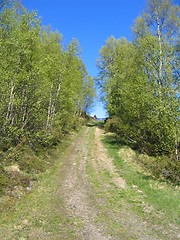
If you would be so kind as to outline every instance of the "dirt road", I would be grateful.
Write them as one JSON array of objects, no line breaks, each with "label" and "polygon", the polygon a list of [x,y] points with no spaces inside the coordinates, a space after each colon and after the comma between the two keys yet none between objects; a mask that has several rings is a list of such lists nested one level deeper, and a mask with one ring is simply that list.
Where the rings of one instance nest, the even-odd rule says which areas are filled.
[{"label": "dirt road", "polygon": [[[122,177],[120,177],[116,170],[111,158],[109,158],[106,150],[101,142],[101,138],[103,131],[99,128],[94,129],[92,128],[86,128],[86,129],[76,142],[74,145],[69,158],[69,164],[64,165],[61,171],[65,172],[63,180],[60,189],[64,198],[65,207],[69,215],[73,218],[78,218],[81,223],[81,228],[76,228],[76,232],[78,236],[78,239],[91,240],[122,239],[150,239],[148,240],[159,239],[153,235],[153,230],[148,227],[146,222],[139,218],[133,213],[128,210],[128,205],[122,202],[120,207],[118,210],[118,206],[109,206],[109,200],[111,192],[127,188],[126,183]],[[103,176],[108,174],[108,178]]]},{"label": "dirt road", "polygon": [[162,233],[165,229],[145,220],[134,212],[129,204],[124,200],[123,196],[128,188],[128,185],[113,164],[113,160],[109,156],[101,141],[104,131],[97,127],[91,127],[85,127],[71,144],[65,153],[61,153],[61,162],[55,170],[49,174],[49,177],[46,176],[33,192],[18,205],[12,218],[12,213],[3,217],[5,220],[1,224],[0,239],[5,240],[39,240],[106,240],[110,239],[115,240],[129,240],[138,239],[142,240],[171,239],[178,239],[177,235]]}]

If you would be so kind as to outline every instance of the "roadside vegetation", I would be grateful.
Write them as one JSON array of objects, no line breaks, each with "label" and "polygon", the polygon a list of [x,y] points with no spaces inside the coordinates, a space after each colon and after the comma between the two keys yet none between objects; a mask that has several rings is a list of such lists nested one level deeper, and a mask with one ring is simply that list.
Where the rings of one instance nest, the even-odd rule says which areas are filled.
[{"label": "roadside vegetation", "polygon": [[0,236],[1,239],[29,239],[33,240],[38,239],[77,239],[74,229],[74,220],[79,224],[77,219],[69,217],[64,206],[64,196],[60,194],[59,189],[62,182],[62,177],[64,173],[61,171],[62,165],[66,165],[66,159],[70,156],[72,147],[82,130],[79,133],[67,135],[53,150],[49,150],[48,161],[51,163],[47,171],[42,172],[37,175],[37,179],[33,181],[33,185],[31,190],[24,190],[20,188],[18,192],[20,194],[20,198],[9,196],[4,196],[0,198],[1,203],[0,210],[1,215],[0,220],[0,227],[1,225]]},{"label": "roadside vegetation", "polygon": [[179,32],[180,28],[179,7],[175,5],[169,0],[158,1],[154,0],[149,0],[145,10],[136,20],[133,29],[134,40],[130,43],[126,38],[116,39],[112,36],[107,40],[105,45],[101,49],[98,65],[99,71],[99,76],[97,80],[102,91],[103,98],[109,117],[105,126],[106,130],[115,133],[118,141],[122,141],[129,146],[141,152],[156,157],[152,158],[143,159],[144,163],[157,175],[162,175],[176,184],[179,182],[180,157],[179,153],[180,147],[180,114],[179,110],[180,68],[180,43]]},{"label": "roadside vegetation", "polygon": [[145,155],[141,154],[122,144],[118,143],[114,140],[113,136],[106,136],[103,141],[105,145],[108,149],[110,156],[114,159],[114,163],[119,173],[126,181],[129,186],[129,191],[124,192],[124,198],[129,202],[134,204],[134,210],[140,214],[148,215],[159,214],[163,214],[164,224],[168,223],[167,222],[167,218],[171,223],[179,224],[179,213],[180,215],[179,206],[179,202],[180,194],[179,189],[180,187],[172,184],[170,180],[169,182],[163,177],[156,177],[149,169],[146,165],[142,164],[142,160],[147,161],[148,158],[152,158]]},{"label": "roadside vegetation", "polygon": [[0,74],[1,78],[0,83],[0,161],[0,196],[11,192],[15,187],[20,186],[23,188],[31,187],[31,181],[35,175],[44,171],[53,164],[48,155],[48,149],[52,148],[56,145],[70,132],[79,129],[86,121],[86,113],[92,105],[95,92],[93,80],[88,74],[80,54],[80,47],[78,41],[74,39],[66,46],[63,43],[63,38],[61,34],[53,31],[48,27],[42,25],[40,18],[35,11],[29,11],[23,7],[20,1],[12,0],[1,0],[0,5]]}]

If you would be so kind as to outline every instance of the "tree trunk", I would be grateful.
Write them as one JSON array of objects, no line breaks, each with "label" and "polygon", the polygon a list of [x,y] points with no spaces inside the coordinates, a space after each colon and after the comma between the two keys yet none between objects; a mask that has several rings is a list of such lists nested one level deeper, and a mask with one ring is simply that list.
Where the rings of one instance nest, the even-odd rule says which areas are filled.
[{"label": "tree trunk", "polygon": [[61,82],[58,84],[58,86],[56,94],[54,101],[52,105],[52,115],[51,113],[52,121],[53,121],[55,114],[56,105],[59,93],[60,92]]},{"label": "tree trunk", "polygon": [[48,107],[48,112],[46,124],[46,129],[49,129],[50,123],[51,113],[52,109],[51,111],[52,105],[52,96],[53,82],[51,85],[50,95]]},{"label": "tree trunk", "polygon": [[27,85],[25,90],[25,88],[23,89],[22,98],[22,104],[21,108],[22,118],[22,128],[24,128],[26,126],[28,118],[28,114],[27,103],[27,97],[28,99],[27,94]]},{"label": "tree trunk", "polygon": [[178,143],[177,133],[175,131],[175,155],[177,162],[179,160],[179,156]]},{"label": "tree trunk", "polygon": [[9,120],[10,123],[13,124],[12,120],[12,116],[13,104],[14,94],[14,90],[15,86],[13,81],[11,88],[9,100],[7,114],[6,115],[6,119]]},{"label": "tree trunk", "polygon": [[161,88],[163,84],[162,75],[163,77],[162,71],[163,73],[163,66],[162,51],[162,40],[161,33],[160,24],[159,17],[157,17],[157,31],[159,46],[159,76],[158,83]]}]

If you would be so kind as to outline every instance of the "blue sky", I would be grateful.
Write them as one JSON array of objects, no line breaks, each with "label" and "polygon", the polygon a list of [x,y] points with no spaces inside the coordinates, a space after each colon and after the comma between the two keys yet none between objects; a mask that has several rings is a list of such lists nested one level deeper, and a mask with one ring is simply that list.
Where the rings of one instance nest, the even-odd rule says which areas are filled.
[{"label": "blue sky", "polygon": [[[88,73],[93,77],[97,75],[98,71],[96,67],[96,60],[98,57],[99,51],[105,43],[106,39],[112,35],[117,38],[126,37],[130,42],[132,38],[131,28],[136,17],[141,14],[145,6],[146,0],[96,0],[26,0],[22,0],[22,4],[29,10],[37,10],[39,16],[41,16],[43,25],[50,25],[53,30],[58,30],[63,36],[64,43],[67,44],[74,38],[78,39],[82,50],[82,59],[86,66]],[[99,117],[105,117],[105,111],[101,103],[97,103],[91,115],[95,114]],[[180,4],[180,0],[175,0],[175,4]]]}]

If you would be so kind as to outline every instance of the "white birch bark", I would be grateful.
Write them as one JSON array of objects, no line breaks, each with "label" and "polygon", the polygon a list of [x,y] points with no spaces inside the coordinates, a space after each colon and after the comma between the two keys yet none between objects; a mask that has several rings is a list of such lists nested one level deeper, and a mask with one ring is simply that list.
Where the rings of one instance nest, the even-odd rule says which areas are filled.
[{"label": "white birch bark", "polygon": [[56,95],[54,101],[52,105],[51,119],[53,121],[55,115],[56,105],[60,90],[61,85],[61,81],[58,85],[57,92],[56,90]]},{"label": "white birch bark", "polygon": [[10,121],[11,123],[12,124],[13,124],[12,117],[13,104],[14,94],[14,90],[15,86],[13,81],[11,88],[9,100],[7,114],[6,115],[6,119]]},{"label": "white birch bark", "polygon": [[161,88],[163,84],[162,78],[163,74],[162,73],[163,69],[163,65],[162,52],[162,39],[161,35],[160,22],[159,17],[157,17],[157,32],[158,36],[159,48],[159,77],[158,82]]},{"label": "white birch bark", "polygon": [[51,112],[52,104],[52,94],[53,84],[52,82],[51,87],[50,94],[48,107],[48,111],[46,125],[46,129],[48,129],[50,125]]}]

